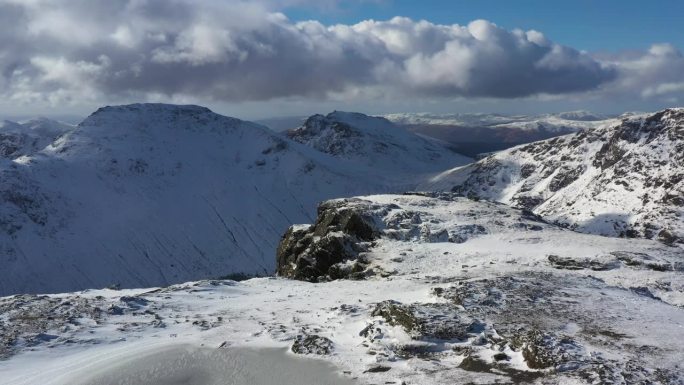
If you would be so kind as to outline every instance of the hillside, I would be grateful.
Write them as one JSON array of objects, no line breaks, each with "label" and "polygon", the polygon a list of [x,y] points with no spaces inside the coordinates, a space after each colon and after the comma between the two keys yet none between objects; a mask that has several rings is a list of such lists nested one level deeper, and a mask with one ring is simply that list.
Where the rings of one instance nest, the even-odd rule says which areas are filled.
[{"label": "hillside", "polygon": [[4,263],[0,273],[0,294],[51,292],[118,285],[125,287],[164,285],[195,279],[240,274],[271,274],[275,266],[273,257],[280,235],[292,223],[312,220],[317,203],[324,199],[362,193],[404,190],[416,185],[409,179],[395,178],[385,170],[381,173],[325,154],[276,135],[262,126],[218,115],[203,107],[152,104],[101,108],[72,130],[41,150],[13,160],[5,159],[0,164],[0,248]]},{"label": "hillside", "polygon": [[612,236],[639,237],[661,240],[668,243],[682,243],[684,239],[684,126],[684,109],[669,109],[653,114],[625,118],[620,123],[521,146],[492,155],[474,164],[445,172],[421,188],[427,189],[450,190],[466,195],[494,200],[531,210],[547,219],[580,231]]}]

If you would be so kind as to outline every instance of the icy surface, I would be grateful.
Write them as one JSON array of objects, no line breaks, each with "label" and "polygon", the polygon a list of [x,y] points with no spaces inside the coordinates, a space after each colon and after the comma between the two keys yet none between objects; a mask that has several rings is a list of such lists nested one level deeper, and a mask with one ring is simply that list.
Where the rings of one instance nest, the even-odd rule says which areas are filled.
[{"label": "icy surface", "polygon": [[[94,351],[59,382],[77,385],[273,385],[291,384],[312,385],[349,385],[353,382],[340,376],[330,364],[317,360],[298,358],[288,354],[282,349],[231,349],[199,348],[189,344],[180,344],[160,347],[142,347],[137,351],[128,350],[117,352],[106,351],[106,356],[98,357]],[[47,384],[56,382],[54,376],[46,377],[39,382]]]}]

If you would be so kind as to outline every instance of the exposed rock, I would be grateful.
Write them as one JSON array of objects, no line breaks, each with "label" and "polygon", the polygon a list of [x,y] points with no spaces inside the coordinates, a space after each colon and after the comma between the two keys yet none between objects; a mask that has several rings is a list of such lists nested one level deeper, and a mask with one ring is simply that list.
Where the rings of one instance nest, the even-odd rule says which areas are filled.
[{"label": "exposed rock", "polygon": [[[365,242],[371,241],[379,234],[374,219],[371,215],[369,204],[358,199],[352,200],[347,199],[323,202],[319,207],[317,221],[312,227],[292,226],[282,238],[277,251],[277,274],[284,277],[315,282],[325,279],[335,279],[352,277],[361,278],[364,267],[364,260],[358,260],[359,253],[366,250]],[[345,262],[357,260],[353,264],[344,266]]]},{"label": "exposed rock", "polygon": [[332,352],[334,344],[330,339],[316,335],[299,335],[291,347],[292,352],[299,354],[327,355]]},{"label": "exposed rock", "polygon": [[608,270],[617,268],[621,265],[618,260],[612,256],[591,258],[578,259],[567,257],[562,257],[555,255],[549,255],[548,258],[549,263],[554,267],[558,269],[576,270],[589,269],[597,271]]},{"label": "exposed rock", "polygon": [[364,373],[373,373],[386,372],[392,369],[390,368],[392,367],[380,365],[376,365],[374,366],[373,366],[364,371]]},{"label": "exposed rock", "polygon": [[0,360],[11,356],[24,345],[29,346],[47,345],[63,343],[66,338],[64,336],[58,337],[47,332],[57,330],[68,330],[69,326],[76,325],[83,319],[91,319],[96,322],[108,314],[102,310],[102,301],[98,299],[90,299],[78,296],[63,299],[45,296],[29,295],[16,295],[18,296],[0,298]]},{"label": "exposed rock", "polygon": [[482,235],[487,233],[486,229],[480,225],[463,225],[455,228],[449,233],[449,242],[458,243],[463,243],[472,238],[478,235]]}]

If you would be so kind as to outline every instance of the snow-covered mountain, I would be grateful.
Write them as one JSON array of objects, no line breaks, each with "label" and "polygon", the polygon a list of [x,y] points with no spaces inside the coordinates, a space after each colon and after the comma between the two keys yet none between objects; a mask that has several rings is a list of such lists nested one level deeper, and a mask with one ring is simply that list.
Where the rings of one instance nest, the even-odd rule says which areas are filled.
[{"label": "snow-covered mountain", "polygon": [[31,155],[36,152],[41,150],[61,136],[75,128],[75,126],[44,118],[39,118],[19,123],[10,121],[6,121],[0,122],[0,158],[13,159],[23,156]]},{"label": "snow-covered mountain", "polygon": [[438,139],[450,144],[453,148],[460,152],[471,156],[506,149],[521,144],[528,143],[575,132],[584,129],[593,129],[619,121],[613,117],[596,114],[585,111],[572,111],[554,114],[532,115],[472,114],[403,113],[384,115],[388,120],[405,127],[410,131]]},{"label": "snow-covered mountain", "polygon": [[613,236],[640,237],[659,239],[669,243],[684,243],[684,109],[667,109],[657,113],[626,118],[617,124],[586,130],[573,134],[517,147],[488,157],[474,164],[445,172],[422,187],[426,189],[444,189],[493,200],[532,210],[548,219],[581,231]]},{"label": "snow-covered mountain", "polygon": [[413,134],[383,118],[348,112],[335,111],[325,116],[321,115],[314,115],[308,118],[302,126],[286,131],[288,138],[340,159],[344,159],[375,170],[384,170],[385,174],[405,175],[438,172],[452,165],[464,165],[472,160],[454,152],[438,141],[429,139]]},{"label": "snow-covered mountain", "polygon": [[119,284],[123,287],[162,285],[201,278],[223,276],[234,273],[264,274],[273,273],[275,249],[281,234],[292,223],[311,220],[318,202],[325,199],[362,193],[409,189],[414,186],[411,182],[339,159],[274,134],[262,126],[218,115],[203,107],[148,104],[101,108],[73,129],[40,151],[0,163],[0,246],[2,261],[0,272],[0,294],[62,291]]}]

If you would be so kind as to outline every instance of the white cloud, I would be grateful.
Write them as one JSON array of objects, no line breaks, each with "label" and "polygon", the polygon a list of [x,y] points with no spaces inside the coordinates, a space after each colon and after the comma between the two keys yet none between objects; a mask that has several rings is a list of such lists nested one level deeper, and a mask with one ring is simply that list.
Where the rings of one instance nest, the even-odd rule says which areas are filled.
[{"label": "white cloud", "polygon": [[[397,17],[387,21],[364,21],[354,25],[325,26],[316,21],[294,23],[275,10],[273,1],[114,0],[28,1],[0,0],[0,96],[29,103],[41,100],[57,103],[86,98],[104,103],[121,100],[156,100],[257,101],[294,98],[318,100],[329,98],[357,98],[363,95],[386,98],[493,98],[556,97],[564,95],[637,95],[644,98],[665,96],[672,97],[682,93],[684,66],[681,53],[671,45],[656,45],[636,58],[597,59],[584,52],[552,42],[539,31],[505,30],[486,20],[476,20],[465,26],[443,25]],[[323,7],[335,7],[336,1],[330,0]],[[293,5],[307,0],[292,0]]]},{"label": "white cloud", "polygon": [[676,83],[662,83],[655,86],[648,87],[643,90],[642,94],[646,97],[657,96],[673,94],[680,93],[684,93],[684,82],[680,82]]}]

